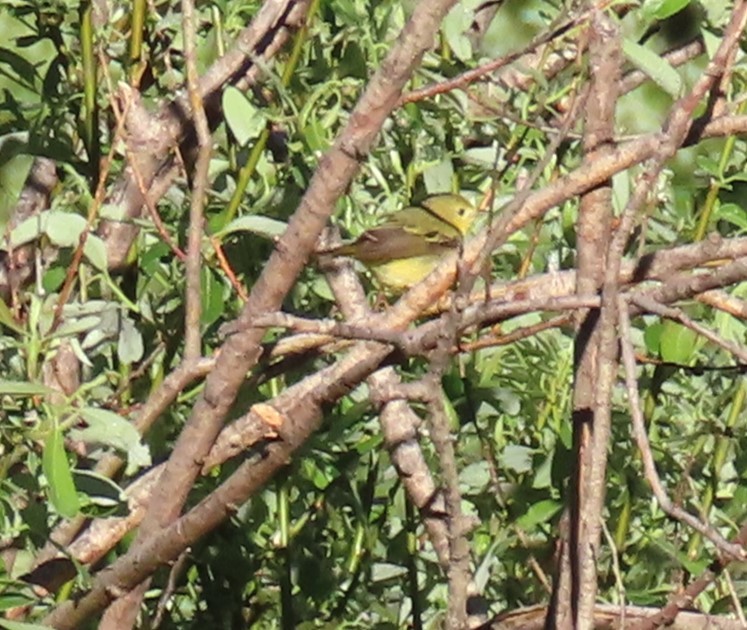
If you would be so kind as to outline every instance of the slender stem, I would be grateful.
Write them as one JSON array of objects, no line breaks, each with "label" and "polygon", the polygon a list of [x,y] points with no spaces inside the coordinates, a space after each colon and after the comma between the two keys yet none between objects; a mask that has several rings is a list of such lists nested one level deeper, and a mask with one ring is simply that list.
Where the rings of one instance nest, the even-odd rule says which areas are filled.
[{"label": "slender stem", "polygon": [[80,40],[84,79],[84,106],[83,139],[88,155],[91,172],[91,182],[98,182],[99,174],[100,148],[98,138],[98,109],[96,101],[97,81],[97,69],[94,52],[94,41],[92,17],[92,6],[90,1],[81,2],[80,11]]},{"label": "slender stem", "polygon": [[[269,121],[266,127],[261,133],[251,150],[244,165],[239,171],[235,189],[226,209],[222,226],[226,225],[235,218],[246,191],[248,184],[255,172],[258,164],[264,152],[271,133],[271,125]],[[309,7],[307,19],[295,38],[293,47],[284,68],[281,78],[282,87],[288,87],[300,60],[302,52],[308,36],[309,26],[320,5],[320,0],[312,0]]]},{"label": "slender stem", "polygon": [[142,52],[143,36],[146,8],[146,0],[133,0],[130,45],[129,61],[130,63],[130,80],[135,81],[139,72],[138,68],[141,58]]},{"label": "slender stem", "polygon": [[[696,230],[693,236],[693,241],[699,241],[703,239],[710,224],[712,215],[715,208],[718,197],[724,183],[724,175],[727,169],[729,161],[733,153],[736,141],[736,137],[731,135],[726,138],[719,162],[718,169],[717,178],[711,182],[698,223]],[[743,114],[747,106],[747,102],[741,102],[737,109],[737,115]]]}]

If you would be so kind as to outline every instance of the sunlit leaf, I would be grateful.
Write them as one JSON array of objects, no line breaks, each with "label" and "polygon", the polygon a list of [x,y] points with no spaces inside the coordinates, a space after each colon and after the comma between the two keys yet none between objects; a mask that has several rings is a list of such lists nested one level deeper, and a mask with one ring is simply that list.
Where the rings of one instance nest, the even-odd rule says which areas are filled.
[{"label": "sunlit leaf", "polygon": [[648,351],[654,355],[659,355],[661,344],[661,337],[663,330],[663,325],[661,322],[657,322],[646,326],[644,333],[644,340]]},{"label": "sunlit leaf", "polygon": [[676,70],[664,59],[646,47],[626,38],[623,42],[623,51],[626,57],[672,97],[678,99],[682,90],[682,81]]},{"label": "sunlit leaf", "polygon": [[466,35],[472,22],[472,17],[471,12],[466,11],[462,5],[458,4],[447,14],[442,23],[442,30],[445,38],[451,49],[458,58],[463,61],[469,60],[472,56],[472,48],[470,40]]},{"label": "sunlit leaf", "polygon": [[18,133],[14,132],[0,137],[0,228],[4,228],[11,215],[12,209],[16,204],[34,160],[33,156],[26,153],[28,133],[24,132]]},{"label": "sunlit leaf", "polygon": [[49,433],[45,441],[42,459],[42,467],[48,484],[50,500],[60,514],[67,518],[71,518],[79,512],[79,503],[76,490],[64,446],[63,436],[56,426]]},{"label": "sunlit leaf", "polygon": [[532,456],[533,450],[527,447],[519,445],[508,445],[504,450],[501,459],[503,465],[512,470],[519,473],[526,472],[532,469]]},{"label": "sunlit leaf", "polygon": [[88,425],[84,428],[71,430],[70,435],[75,439],[90,443],[107,445],[127,454],[128,466],[128,471],[133,472],[139,468],[150,465],[151,461],[149,449],[142,443],[140,434],[132,424],[124,418],[108,410],[89,407],[81,407],[78,412]]},{"label": "sunlit leaf", "polygon": [[268,217],[257,215],[246,215],[233,220],[215,235],[221,237],[234,232],[250,232],[271,239],[281,236],[285,231],[287,227],[286,223]]},{"label": "sunlit leaf", "polygon": [[100,271],[106,271],[108,268],[108,262],[105,242],[97,236],[90,233],[86,238],[86,242],[84,248],[84,253],[87,259],[94,267]]},{"label": "sunlit leaf", "polygon": [[10,329],[19,334],[23,334],[23,330],[16,321],[4,300],[0,297],[0,323]]},{"label": "sunlit leaf", "polygon": [[225,286],[210,269],[203,269],[201,275],[201,294],[202,302],[201,323],[207,327],[214,322],[224,313],[225,307],[224,294]]},{"label": "sunlit leaf", "polygon": [[35,383],[22,381],[10,381],[0,379],[0,394],[6,395],[23,396],[50,395],[54,390],[39,383]]},{"label": "sunlit leaf", "polygon": [[117,347],[118,358],[125,364],[131,364],[137,362],[142,358],[144,351],[144,347],[142,335],[140,331],[133,321],[128,317],[123,317],[121,321],[121,327]]},{"label": "sunlit leaf", "polygon": [[679,12],[690,4],[692,0],[654,0],[643,3],[644,12],[652,18],[658,20],[664,20]]},{"label": "sunlit leaf", "polygon": [[49,626],[39,624],[15,621],[4,619],[0,619],[0,628],[4,628],[7,630],[55,630]]},{"label": "sunlit leaf", "polygon": [[233,86],[228,86],[223,93],[223,111],[227,122],[238,143],[243,146],[256,137],[266,128],[267,120],[265,114],[251,103],[247,96]]},{"label": "sunlit leaf", "polygon": [[697,333],[679,323],[668,320],[664,322],[660,340],[660,353],[662,359],[669,362],[687,365],[691,360],[696,347]]},{"label": "sunlit leaf", "polygon": [[405,574],[407,570],[404,566],[388,563],[375,563],[371,568],[371,578],[373,582],[389,580],[399,578]]},{"label": "sunlit leaf", "polygon": [[[4,592],[0,594],[0,611],[5,611],[34,603],[38,599],[31,593],[30,588],[28,593],[21,592],[19,591],[15,592],[5,587]],[[25,627],[24,630],[28,630]]]},{"label": "sunlit leaf", "polygon": [[123,515],[127,513],[127,498],[124,492],[115,482],[108,478],[91,471],[83,470],[74,470],[73,475],[76,487],[80,495],[84,495],[87,502],[80,508],[87,514],[92,511],[90,506],[94,506],[100,510],[95,515],[100,515],[103,509],[107,515]]},{"label": "sunlit leaf", "polygon": [[521,527],[527,530],[532,530],[538,525],[546,522],[558,513],[563,507],[560,502],[551,500],[542,500],[530,506],[529,510],[517,520],[517,524]]}]

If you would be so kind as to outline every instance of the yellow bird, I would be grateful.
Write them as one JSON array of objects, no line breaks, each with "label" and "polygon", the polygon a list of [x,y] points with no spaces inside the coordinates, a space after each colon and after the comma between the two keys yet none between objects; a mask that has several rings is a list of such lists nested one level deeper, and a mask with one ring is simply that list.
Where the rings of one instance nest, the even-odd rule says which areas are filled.
[{"label": "yellow bird", "polygon": [[400,293],[419,282],[435,269],[446,254],[457,249],[476,217],[477,209],[460,194],[438,194],[427,197],[420,205],[408,207],[388,216],[382,224],[366,231],[355,241],[323,252],[324,256],[351,256],[370,268],[382,286],[395,292]]}]

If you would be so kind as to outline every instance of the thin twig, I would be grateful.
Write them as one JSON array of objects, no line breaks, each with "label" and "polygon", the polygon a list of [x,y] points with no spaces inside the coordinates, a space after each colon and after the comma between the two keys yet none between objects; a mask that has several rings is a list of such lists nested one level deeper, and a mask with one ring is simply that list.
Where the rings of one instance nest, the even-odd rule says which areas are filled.
[{"label": "thin twig", "polygon": [[666,514],[686,524],[712,542],[718,550],[733,558],[741,560],[747,558],[747,553],[741,545],[729,542],[710,525],[701,521],[671,501],[666,492],[657,471],[647,434],[638,390],[634,352],[631,340],[632,334],[628,309],[629,305],[624,297],[620,295],[619,302],[620,343],[622,351],[622,361],[625,373],[625,380],[632,423],[632,430],[640,453],[645,475],[660,506]]},{"label": "thin twig", "polygon": [[621,615],[620,628],[625,628],[626,602],[626,593],[624,579],[621,569],[620,564],[619,552],[616,546],[615,541],[606,523],[602,522],[602,529],[606,542],[610,549],[610,555],[612,563],[612,568],[615,579],[615,584],[617,589],[618,599],[618,603],[621,608]]},{"label": "thin twig", "polygon": [[176,591],[178,581],[185,567],[189,552],[189,548],[183,551],[172,565],[169,574],[166,586],[163,590],[159,599],[155,616],[151,625],[154,630],[160,627],[165,615],[168,604],[173,595]]},{"label": "thin twig", "polygon": [[[146,520],[162,525],[160,531],[151,524],[146,528],[157,532],[141,546],[137,545],[94,579],[91,590],[74,601],[61,604],[46,618],[45,623],[66,628],[78,627],[87,618],[107,605],[113,587],[131,587],[140,582],[161,563],[177,556],[187,545],[226,518],[226,506],[241,503],[277,470],[317,427],[321,416],[321,404],[341,396],[379,364],[387,350],[377,347],[361,356],[346,356],[333,367],[344,374],[325,384],[326,398],[316,400],[295,400],[288,412],[294,420],[282,424],[282,438],[257,462],[248,459],[215,491],[183,518],[176,520],[231,407],[248,371],[255,365],[261,354],[263,330],[248,326],[258,315],[277,310],[312,253],[338,198],[343,194],[360,167],[360,157],[370,150],[379,131],[396,104],[397,98],[432,42],[441,21],[455,0],[433,0],[418,5],[378,71],[372,78],[335,142],[322,159],[299,206],[253,287],[240,319],[241,331],[229,337],[223,345],[214,369],[206,380],[205,387],[176,443],[152,498]],[[255,466],[265,467],[265,474],[256,474]]]},{"label": "thin twig", "polygon": [[[126,138],[124,143],[129,173],[133,179],[140,194],[144,205],[152,221],[156,231],[176,257],[182,262],[186,261],[187,255],[176,243],[169,232],[155,205],[154,196],[149,189],[137,157],[137,151],[130,146],[129,138]],[[142,107],[139,95],[128,86],[120,83],[119,88],[120,97],[125,106],[123,112],[113,103],[112,111],[119,124],[126,124],[128,111],[131,106]]]},{"label": "thin twig", "polygon": [[[720,573],[730,563],[731,557],[721,557],[704,571],[698,578],[694,580],[683,589],[672,593],[667,604],[656,613],[645,618],[630,626],[630,630],[653,630],[670,625],[681,614],[688,614],[679,612],[691,608],[696,598],[710,586]],[[743,525],[735,538],[735,544],[744,547],[747,542],[747,525]],[[705,620],[707,625],[710,620]]]},{"label": "thin twig", "polygon": [[74,280],[83,257],[85,247],[90,231],[93,227],[104,200],[106,192],[106,180],[111,169],[116,152],[116,147],[124,132],[124,117],[118,121],[114,134],[114,140],[99,173],[99,177],[93,199],[90,204],[86,221],[86,228],[81,232],[78,245],[73,253],[73,257],[67,269],[65,279],[55,305],[52,331],[61,323],[62,311],[70,296]]},{"label": "thin twig", "polygon": [[277,327],[290,329],[303,333],[313,333],[323,335],[328,335],[340,338],[374,341],[405,347],[405,333],[401,331],[394,331],[390,329],[376,329],[362,325],[352,324],[326,319],[311,319],[280,312],[259,315],[252,323],[252,327],[265,328],[273,328]]},{"label": "thin twig", "polygon": [[[463,73],[452,79],[440,82],[408,93],[402,96],[398,104],[400,107],[410,103],[415,102],[464,87],[515,61],[544,45],[562,36],[574,27],[589,19],[592,11],[586,11],[548,32],[544,33],[528,44],[524,49],[505,56]],[[600,10],[612,2],[605,0],[598,9]]]},{"label": "thin twig", "polygon": [[246,303],[248,296],[247,290],[243,283],[239,280],[234,271],[224,252],[220,242],[215,236],[210,235],[210,241],[216,254],[220,266],[229,281],[238,295],[242,303]]},{"label": "thin twig", "polygon": [[[599,352],[594,401],[592,447],[594,469],[589,473],[586,487],[600,490],[592,494],[594,499],[585,506],[592,518],[584,540],[585,548],[594,549],[598,547],[602,502],[611,419],[612,395],[618,369],[619,336],[617,328],[620,324],[620,271],[626,244],[633,229],[637,218],[666,163],[686,140],[694,125],[694,112],[725,71],[741,36],[747,16],[747,3],[737,2],[721,43],[706,71],[695,84],[689,94],[678,101],[672,108],[665,124],[659,134],[658,142],[646,167],[636,183],[631,197],[622,214],[608,251],[602,294],[602,305],[597,326],[599,333]],[[594,603],[596,558],[587,556],[581,565],[587,575],[580,583],[582,588],[579,594],[583,599],[579,606],[575,622],[583,627],[590,626]]]},{"label": "thin twig", "polygon": [[736,317],[742,319],[747,319],[747,301],[736,296],[730,294],[723,290],[710,290],[695,297],[698,301]]},{"label": "thin twig", "polygon": [[194,5],[192,0],[182,0],[182,30],[184,37],[184,52],[186,68],[187,90],[197,137],[198,153],[193,174],[192,194],[190,205],[186,269],[185,334],[184,360],[189,361],[196,360],[201,354],[201,316],[202,312],[201,269],[201,249],[204,218],[203,214],[208,184],[208,172],[212,150],[212,140],[198,82]]},{"label": "thin twig", "polygon": [[747,363],[747,349],[741,345],[727,340],[711,330],[688,317],[684,312],[677,308],[666,306],[642,295],[631,294],[629,301],[644,310],[678,322],[732,354],[742,363]]},{"label": "thin twig", "polygon": [[568,315],[559,315],[533,325],[523,326],[516,329],[509,333],[490,334],[482,337],[473,342],[463,342],[455,350],[461,352],[473,352],[480,349],[491,347],[502,346],[514,343],[520,340],[535,336],[539,333],[544,331],[562,327],[571,324],[571,317]]},{"label": "thin twig", "polygon": [[722,573],[723,578],[727,586],[730,598],[732,601],[733,608],[743,628],[747,628],[747,619],[745,616],[741,601],[731,577],[730,572],[726,567]]}]

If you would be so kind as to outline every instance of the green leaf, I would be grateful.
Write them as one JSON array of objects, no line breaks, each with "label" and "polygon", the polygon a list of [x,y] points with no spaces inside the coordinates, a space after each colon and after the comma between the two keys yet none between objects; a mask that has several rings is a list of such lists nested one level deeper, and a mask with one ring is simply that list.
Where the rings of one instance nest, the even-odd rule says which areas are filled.
[{"label": "green leaf", "polygon": [[83,429],[74,429],[70,431],[71,437],[90,443],[96,443],[108,445],[127,454],[127,475],[142,467],[149,466],[151,462],[149,449],[141,441],[141,437],[136,428],[128,421],[117,414],[107,410],[89,407],[84,407],[77,411],[89,426]]},{"label": "green leaf", "polygon": [[747,231],[747,213],[744,208],[734,203],[725,203],[719,205],[713,216],[714,219],[728,222],[742,230]]},{"label": "green leaf", "polygon": [[[73,475],[75,484],[79,494],[84,494],[89,503],[82,505],[82,510],[87,516],[91,511],[91,505],[107,510],[107,515],[125,516],[128,512],[127,497],[122,489],[111,479],[87,470],[74,470]],[[93,516],[102,516],[97,511]]]},{"label": "green leaf", "polygon": [[519,445],[508,445],[504,450],[500,459],[503,466],[513,470],[518,473],[528,472],[532,467],[532,459],[533,449]]},{"label": "green leaf", "polygon": [[56,293],[62,285],[67,274],[66,269],[60,266],[55,266],[45,270],[42,280],[42,286],[46,293]]},{"label": "green leaf", "polygon": [[327,471],[319,467],[315,462],[309,460],[302,463],[303,476],[310,481],[317,489],[322,490],[326,489],[331,484],[331,478]]},{"label": "green leaf", "polygon": [[225,286],[221,280],[208,268],[203,268],[201,275],[201,293],[202,303],[201,322],[204,326],[208,326],[213,323],[223,314],[226,307],[224,294],[225,290]]},{"label": "green leaf", "polygon": [[86,239],[83,252],[89,262],[99,271],[108,272],[108,260],[106,246],[103,240],[94,234],[89,234]]},{"label": "green leaf", "polygon": [[69,518],[76,516],[79,510],[79,504],[76,490],[64,447],[63,436],[57,426],[48,434],[44,447],[42,457],[42,466],[49,488],[50,501],[62,516]]},{"label": "green leaf", "polygon": [[227,123],[238,143],[242,146],[246,145],[249,141],[259,136],[267,125],[267,118],[262,111],[254,106],[242,92],[233,86],[229,86],[223,91],[222,104],[225,118]]},{"label": "green leaf", "polygon": [[453,165],[451,160],[443,160],[425,169],[423,173],[423,177],[427,192],[431,194],[451,192],[452,188],[452,182],[454,175]]},{"label": "green leaf", "polygon": [[6,611],[10,609],[34,603],[37,598],[30,595],[30,589],[28,593],[16,592],[5,590],[0,596],[0,611]]},{"label": "green leaf", "polygon": [[400,578],[407,573],[407,569],[404,567],[398,564],[378,562],[380,563],[374,563],[371,568],[371,578],[373,582],[378,582]]},{"label": "green leaf", "polygon": [[644,342],[649,353],[656,355],[660,355],[661,341],[661,337],[663,330],[663,325],[660,321],[647,326],[644,333]]},{"label": "green leaf", "polygon": [[101,205],[99,212],[99,217],[102,219],[106,219],[114,221],[124,221],[127,217],[127,207],[125,203],[113,204],[105,203]]},{"label": "green leaf", "polygon": [[131,364],[140,360],[144,353],[144,347],[142,335],[131,319],[127,317],[122,317],[121,325],[117,347],[117,354],[121,362],[125,364]]},{"label": "green leaf", "polygon": [[48,395],[56,392],[55,390],[38,383],[27,382],[23,381],[12,381],[0,379],[0,395],[21,396],[25,396]]},{"label": "green leaf", "polygon": [[490,480],[490,472],[486,461],[480,461],[471,463],[462,469],[459,474],[459,478],[461,483],[469,493],[480,492],[486,488]]},{"label": "green leaf", "polygon": [[692,0],[656,0],[644,3],[644,13],[651,19],[660,20],[664,20],[679,12],[690,4]]},{"label": "green leaf", "polygon": [[256,234],[272,240],[282,235],[285,231],[287,227],[287,223],[267,217],[259,215],[246,215],[233,220],[215,235],[219,238],[234,232],[248,232]]},{"label": "green leaf", "polygon": [[540,464],[536,469],[532,483],[532,488],[539,489],[552,487],[553,454],[549,454]]},{"label": "green leaf", "polygon": [[521,401],[520,397],[516,395],[515,391],[508,389],[499,387],[495,387],[490,390],[490,395],[493,405],[502,412],[511,416],[517,416],[521,411]]},{"label": "green leaf", "polygon": [[71,317],[65,321],[57,330],[55,334],[60,337],[68,337],[93,330],[96,331],[101,331],[102,323],[102,317],[95,315],[91,315],[78,318]]},{"label": "green leaf", "polygon": [[517,519],[517,525],[523,529],[530,530],[534,529],[538,525],[547,522],[563,508],[562,504],[556,501],[547,499],[530,506],[526,513]]},{"label": "green leaf", "polygon": [[15,248],[35,240],[45,234],[54,244],[60,247],[78,247],[80,240],[80,236],[87,227],[86,219],[79,215],[55,210],[53,211],[44,211],[35,216],[29,218],[22,222],[11,231],[10,238],[10,246]]},{"label": "green leaf", "polygon": [[698,335],[690,329],[676,322],[666,320],[663,325],[660,342],[660,353],[663,360],[669,362],[686,365],[691,361],[695,350],[695,345]]},{"label": "green leaf", "polygon": [[682,91],[682,81],[676,70],[664,59],[649,49],[626,38],[623,42],[623,51],[628,60],[647,75],[666,92],[674,98],[678,98]]},{"label": "green leaf", "polygon": [[91,498],[102,501],[107,504],[115,504],[126,500],[126,496],[123,491],[115,482],[108,478],[87,470],[75,470],[73,474],[77,490]]},{"label": "green leaf", "polygon": [[18,325],[5,301],[0,296],[0,323],[10,329],[19,334],[24,334],[24,329]]},{"label": "green leaf", "polygon": [[4,229],[18,200],[34,160],[33,156],[26,154],[28,132],[16,132],[0,137],[0,229]]},{"label": "green leaf", "polygon": [[46,215],[46,221],[44,224],[44,231],[53,244],[62,247],[78,247],[81,235],[87,228],[86,220],[80,215],[65,212],[55,211],[49,211]]},{"label": "green leaf", "polygon": [[28,623],[8,620],[4,619],[0,619],[0,627],[9,630],[55,630],[49,626],[32,623]]},{"label": "green leaf", "polygon": [[331,289],[324,276],[319,276],[312,281],[311,289],[314,293],[314,294],[327,301],[334,301],[334,296]]},{"label": "green leaf", "polygon": [[451,402],[444,391],[442,396],[445,414],[449,425],[452,431],[458,430],[461,420],[459,415]]},{"label": "green leaf", "polygon": [[442,32],[449,46],[459,60],[464,61],[469,61],[472,57],[472,46],[470,40],[465,34],[471,26],[473,16],[470,11],[466,11],[464,6],[458,4],[451,9],[442,22]]},{"label": "green leaf", "polygon": [[481,167],[493,169],[501,165],[500,157],[501,153],[501,149],[497,146],[490,146],[486,147],[476,147],[468,149],[464,151],[463,158],[466,162],[474,164]]}]

